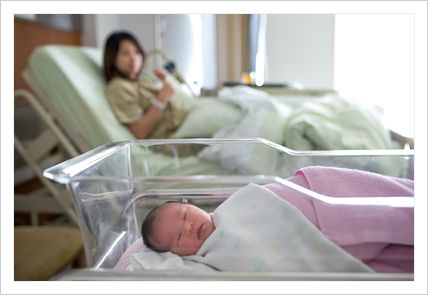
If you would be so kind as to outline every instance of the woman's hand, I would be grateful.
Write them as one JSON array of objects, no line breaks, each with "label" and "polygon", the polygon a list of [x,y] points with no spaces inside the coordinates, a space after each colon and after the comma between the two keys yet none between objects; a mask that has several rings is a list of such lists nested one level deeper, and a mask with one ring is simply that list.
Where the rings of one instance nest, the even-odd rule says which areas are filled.
[{"label": "woman's hand", "polygon": [[175,93],[175,91],[171,82],[164,82],[163,86],[158,92],[157,99],[162,102],[164,103],[168,103],[173,97]]},{"label": "woman's hand", "polygon": [[[145,139],[149,137],[152,132],[156,129],[158,123],[161,119],[163,115],[163,107],[159,108],[157,105],[153,105],[136,123],[128,124],[128,127],[135,137],[139,139]],[[164,82],[162,89],[158,90],[156,100],[166,105],[174,97],[175,91],[171,82]]]},{"label": "woman's hand", "polygon": [[166,80],[166,76],[167,78],[168,73],[164,68],[160,67],[159,68],[155,68],[153,71],[154,74],[160,81],[165,82]]}]

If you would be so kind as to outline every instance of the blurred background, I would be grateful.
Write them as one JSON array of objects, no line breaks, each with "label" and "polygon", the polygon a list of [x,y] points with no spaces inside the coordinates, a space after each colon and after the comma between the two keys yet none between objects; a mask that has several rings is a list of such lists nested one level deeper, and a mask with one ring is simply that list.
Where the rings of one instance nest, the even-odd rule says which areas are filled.
[{"label": "blurred background", "polygon": [[[129,30],[140,40],[146,51],[159,47],[170,56],[186,80],[198,95],[202,89],[212,89],[228,83],[240,81],[244,74],[249,74],[256,84],[280,84],[309,89],[333,89],[348,97],[377,104],[383,108],[385,124],[388,128],[405,136],[414,137],[413,115],[414,53],[414,20],[412,14],[229,14],[225,15],[203,14],[163,14],[159,15],[107,14],[68,15],[60,14],[28,14],[15,16],[15,89],[26,87],[21,74],[33,49],[41,44],[71,44],[103,48],[106,36],[116,30]],[[397,123],[396,117],[404,118]]]}]

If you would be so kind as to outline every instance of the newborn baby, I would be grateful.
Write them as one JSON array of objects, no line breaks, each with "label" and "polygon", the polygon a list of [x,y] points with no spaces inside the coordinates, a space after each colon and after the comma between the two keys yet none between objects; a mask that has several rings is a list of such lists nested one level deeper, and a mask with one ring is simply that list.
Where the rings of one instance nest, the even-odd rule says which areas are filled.
[{"label": "newborn baby", "polygon": [[[238,190],[218,207],[213,213],[208,213],[194,205],[177,202],[167,202],[153,209],[147,216],[142,225],[142,239],[147,247],[158,252],[171,252],[192,261],[207,265],[217,270],[288,271],[367,271],[367,267],[378,272],[413,272],[413,246],[414,242],[413,229],[413,207],[350,205],[324,202],[274,182],[263,187],[254,184],[250,184]],[[363,171],[330,167],[307,167],[301,169],[292,177],[287,180],[315,192],[340,199],[357,197],[399,197],[408,196],[412,202],[414,185],[412,180],[390,177]],[[143,269],[147,269],[149,260],[141,258],[139,264]],[[170,265],[171,260],[163,266]]]},{"label": "newborn baby", "polygon": [[170,251],[178,255],[182,256],[195,254],[215,229],[211,214],[209,214],[202,209],[196,206],[190,204],[171,201],[163,204],[153,209],[147,216],[142,225],[142,237],[147,247],[158,252]]}]

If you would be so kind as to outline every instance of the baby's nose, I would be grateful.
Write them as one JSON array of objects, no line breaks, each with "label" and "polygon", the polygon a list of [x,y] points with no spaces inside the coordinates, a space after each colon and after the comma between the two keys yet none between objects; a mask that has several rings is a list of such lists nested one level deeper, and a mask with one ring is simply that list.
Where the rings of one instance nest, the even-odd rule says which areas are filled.
[{"label": "baby's nose", "polygon": [[193,226],[193,222],[187,222],[185,225],[185,230],[186,234],[190,236],[192,232]]}]

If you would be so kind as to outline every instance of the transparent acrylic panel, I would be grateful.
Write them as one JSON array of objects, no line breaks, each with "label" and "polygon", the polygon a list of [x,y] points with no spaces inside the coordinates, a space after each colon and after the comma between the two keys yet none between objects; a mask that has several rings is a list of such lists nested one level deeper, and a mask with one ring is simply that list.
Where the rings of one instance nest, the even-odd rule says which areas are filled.
[{"label": "transparent acrylic panel", "polygon": [[[112,268],[126,249],[130,245],[141,236],[140,231],[142,221],[151,209],[167,200],[180,200],[198,205],[208,212],[212,212],[225,200],[237,190],[250,183],[262,185],[275,183],[305,196],[327,202],[331,200],[285,180],[300,169],[309,166],[324,166],[357,169],[402,178],[413,179],[413,150],[353,151],[309,151],[297,152],[261,139],[230,139],[226,140],[200,139],[197,140],[148,140],[114,143],[103,146],[65,162],[45,170],[44,175],[48,178],[66,185],[71,195],[81,223],[87,266],[95,268]],[[381,206],[412,206],[412,201],[391,198],[381,200]],[[346,198],[341,198],[340,202],[347,203]]]}]

